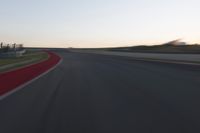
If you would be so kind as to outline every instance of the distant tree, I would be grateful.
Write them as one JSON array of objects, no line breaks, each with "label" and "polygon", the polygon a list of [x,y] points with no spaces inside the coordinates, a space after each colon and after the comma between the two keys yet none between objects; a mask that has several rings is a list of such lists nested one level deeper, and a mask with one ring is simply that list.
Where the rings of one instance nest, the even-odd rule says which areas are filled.
[{"label": "distant tree", "polygon": [[0,47],[2,50],[3,46],[3,42],[0,43]]},{"label": "distant tree", "polygon": [[13,50],[16,51],[17,46],[15,42],[13,45]]},{"label": "distant tree", "polygon": [[23,44],[19,44],[19,49],[22,50],[23,48]]}]

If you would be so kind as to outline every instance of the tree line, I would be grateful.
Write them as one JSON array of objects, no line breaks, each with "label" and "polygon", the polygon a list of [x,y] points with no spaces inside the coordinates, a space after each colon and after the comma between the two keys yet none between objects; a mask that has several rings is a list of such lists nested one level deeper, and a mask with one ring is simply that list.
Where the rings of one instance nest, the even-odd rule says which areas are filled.
[{"label": "tree line", "polygon": [[17,51],[25,49],[23,48],[23,44],[15,44],[17,43],[10,44],[1,42],[0,45],[0,52],[3,53],[13,51]]}]

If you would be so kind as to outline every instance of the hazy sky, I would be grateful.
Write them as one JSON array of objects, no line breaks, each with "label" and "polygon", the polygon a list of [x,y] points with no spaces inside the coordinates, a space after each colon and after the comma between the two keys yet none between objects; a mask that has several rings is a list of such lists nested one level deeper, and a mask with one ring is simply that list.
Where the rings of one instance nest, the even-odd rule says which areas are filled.
[{"label": "hazy sky", "polygon": [[200,0],[0,0],[0,41],[10,43],[14,42],[19,43],[23,43],[27,46],[39,46],[62,47],[94,47],[117,46],[137,45],[144,44],[157,44],[179,38],[181,38],[190,43],[200,43]]}]

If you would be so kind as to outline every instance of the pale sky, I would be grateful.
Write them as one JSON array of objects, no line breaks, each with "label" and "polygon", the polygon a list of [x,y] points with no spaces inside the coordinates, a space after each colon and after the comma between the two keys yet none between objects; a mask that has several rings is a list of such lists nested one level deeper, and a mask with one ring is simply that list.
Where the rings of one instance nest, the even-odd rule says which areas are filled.
[{"label": "pale sky", "polygon": [[25,46],[58,47],[91,47],[124,46],[150,44],[157,44],[180,38],[189,43],[200,43],[200,0],[0,0],[0,42],[11,43],[15,42],[25,44]]}]

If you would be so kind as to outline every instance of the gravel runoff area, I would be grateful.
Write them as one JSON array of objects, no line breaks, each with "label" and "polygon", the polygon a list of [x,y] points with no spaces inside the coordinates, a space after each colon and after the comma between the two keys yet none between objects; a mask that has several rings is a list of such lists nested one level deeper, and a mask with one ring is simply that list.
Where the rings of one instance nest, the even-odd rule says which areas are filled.
[{"label": "gravel runoff area", "polygon": [[200,54],[168,54],[152,53],[140,53],[124,52],[118,52],[108,51],[92,50],[71,50],[75,52],[88,53],[92,53],[96,54],[111,55],[121,56],[130,57],[146,59],[162,60],[173,61],[185,62],[194,63],[200,63]]}]

